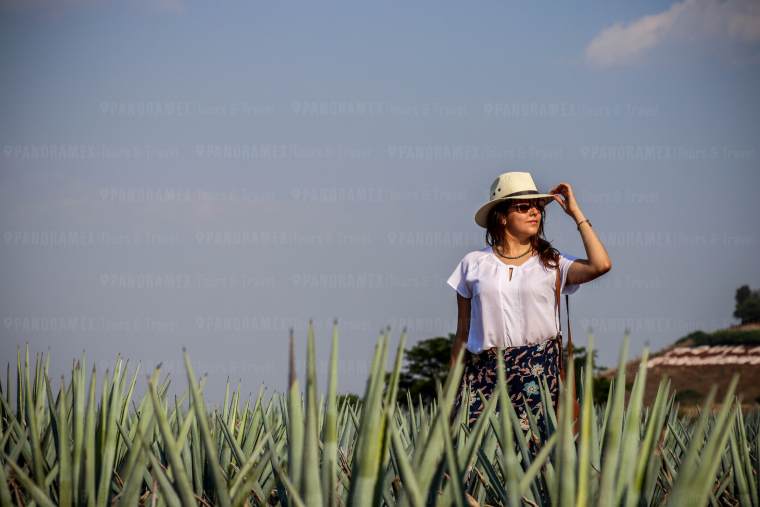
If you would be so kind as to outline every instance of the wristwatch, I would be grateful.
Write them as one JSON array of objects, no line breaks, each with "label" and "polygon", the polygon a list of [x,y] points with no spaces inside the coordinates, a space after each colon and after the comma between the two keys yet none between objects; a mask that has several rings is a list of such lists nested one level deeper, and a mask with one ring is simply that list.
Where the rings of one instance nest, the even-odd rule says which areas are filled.
[{"label": "wristwatch", "polygon": [[580,225],[584,223],[584,222],[588,222],[591,227],[592,225],[589,219],[585,219],[583,220],[577,224],[578,231],[579,229],[580,231]]}]

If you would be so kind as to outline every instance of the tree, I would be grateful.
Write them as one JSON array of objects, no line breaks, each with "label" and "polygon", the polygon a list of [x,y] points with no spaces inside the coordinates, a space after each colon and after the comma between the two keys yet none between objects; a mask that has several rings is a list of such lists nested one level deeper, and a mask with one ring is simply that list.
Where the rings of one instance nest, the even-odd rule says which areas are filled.
[{"label": "tree", "polygon": [[341,407],[344,403],[349,402],[351,405],[356,406],[362,402],[362,398],[358,395],[354,393],[343,393],[336,395],[336,406]]},{"label": "tree", "polygon": [[[598,350],[594,350],[591,358],[593,382],[593,400],[595,404],[604,404],[607,400],[610,381],[598,375],[599,372],[607,368],[597,365],[597,358]],[[581,380],[582,376],[581,367],[585,368],[586,362],[587,351],[586,347],[577,347],[573,346],[573,359],[575,375],[576,389],[576,393],[580,399],[581,393]],[[567,349],[563,347],[563,354],[566,358]]]},{"label": "tree", "polygon": [[752,291],[748,285],[744,285],[737,289],[735,297],[736,305],[733,316],[741,320],[741,324],[755,323],[760,322],[760,290]]},{"label": "tree", "polygon": [[[408,391],[413,401],[417,402],[421,396],[423,403],[427,403],[436,397],[435,382],[436,377],[443,385],[449,370],[449,362],[455,334],[449,333],[448,337],[436,337],[420,341],[409,349],[405,349],[405,359],[406,363],[402,368],[399,380],[398,401],[402,403],[406,402]],[[386,373],[387,379],[391,373]]]}]

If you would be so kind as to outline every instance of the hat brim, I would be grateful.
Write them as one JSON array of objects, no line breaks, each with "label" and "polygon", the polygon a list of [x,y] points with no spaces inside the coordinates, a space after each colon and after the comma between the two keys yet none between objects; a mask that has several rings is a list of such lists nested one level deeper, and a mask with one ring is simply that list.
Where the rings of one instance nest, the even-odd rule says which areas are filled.
[{"label": "hat brim", "polygon": [[530,194],[528,195],[510,197],[504,197],[492,200],[482,205],[475,214],[475,221],[480,227],[487,228],[487,217],[492,207],[506,200],[525,199],[537,199],[544,198],[544,206],[555,201],[553,194]]}]

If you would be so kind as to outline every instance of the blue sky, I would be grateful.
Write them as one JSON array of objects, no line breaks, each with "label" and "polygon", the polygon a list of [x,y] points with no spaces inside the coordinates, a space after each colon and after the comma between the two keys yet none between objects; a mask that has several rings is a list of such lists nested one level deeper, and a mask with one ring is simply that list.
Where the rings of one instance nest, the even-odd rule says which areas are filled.
[{"label": "blue sky", "polygon": [[[181,346],[186,346],[199,372],[209,372],[209,397],[218,399],[228,374],[244,393],[285,388],[288,328],[294,327],[302,370],[308,319],[315,319],[318,358],[327,361],[333,317],[340,320],[341,391],[362,392],[378,332],[390,324],[393,348],[404,325],[409,328],[407,343],[455,332],[455,293],[444,282],[464,253],[484,246],[483,232],[472,218],[499,172],[530,171],[541,192],[567,181],[610,254],[614,269],[570,297],[575,344],[583,345],[592,326],[602,365],[614,365],[625,327],[631,329],[631,354],[638,355],[647,342],[655,350],[696,329],[713,330],[732,324],[734,291],[741,285],[760,286],[757,219],[760,22],[756,1],[604,2],[564,4],[419,2],[226,3],[214,6],[193,2],[22,2],[0,1],[0,183],[2,362],[15,361],[16,347],[29,341],[32,353],[50,350],[53,373],[62,372],[83,349],[104,371],[120,353],[147,371],[161,360],[183,386]],[[554,206],[547,213],[546,238],[566,254],[585,257],[582,241],[571,219]]]}]

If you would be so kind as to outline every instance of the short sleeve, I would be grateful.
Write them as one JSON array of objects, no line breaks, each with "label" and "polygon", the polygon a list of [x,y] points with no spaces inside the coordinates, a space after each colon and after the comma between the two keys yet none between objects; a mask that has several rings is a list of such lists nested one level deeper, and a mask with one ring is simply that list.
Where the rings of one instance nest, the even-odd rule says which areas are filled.
[{"label": "short sleeve", "polygon": [[566,284],[567,276],[571,263],[579,258],[574,256],[560,252],[560,256],[559,263],[561,279],[561,294],[573,294],[580,288],[580,284]]},{"label": "short sleeve", "polygon": [[468,267],[468,261],[466,256],[458,264],[446,282],[462,296],[469,299],[472,297],[472,292],[466,280],[466,278]]}]

